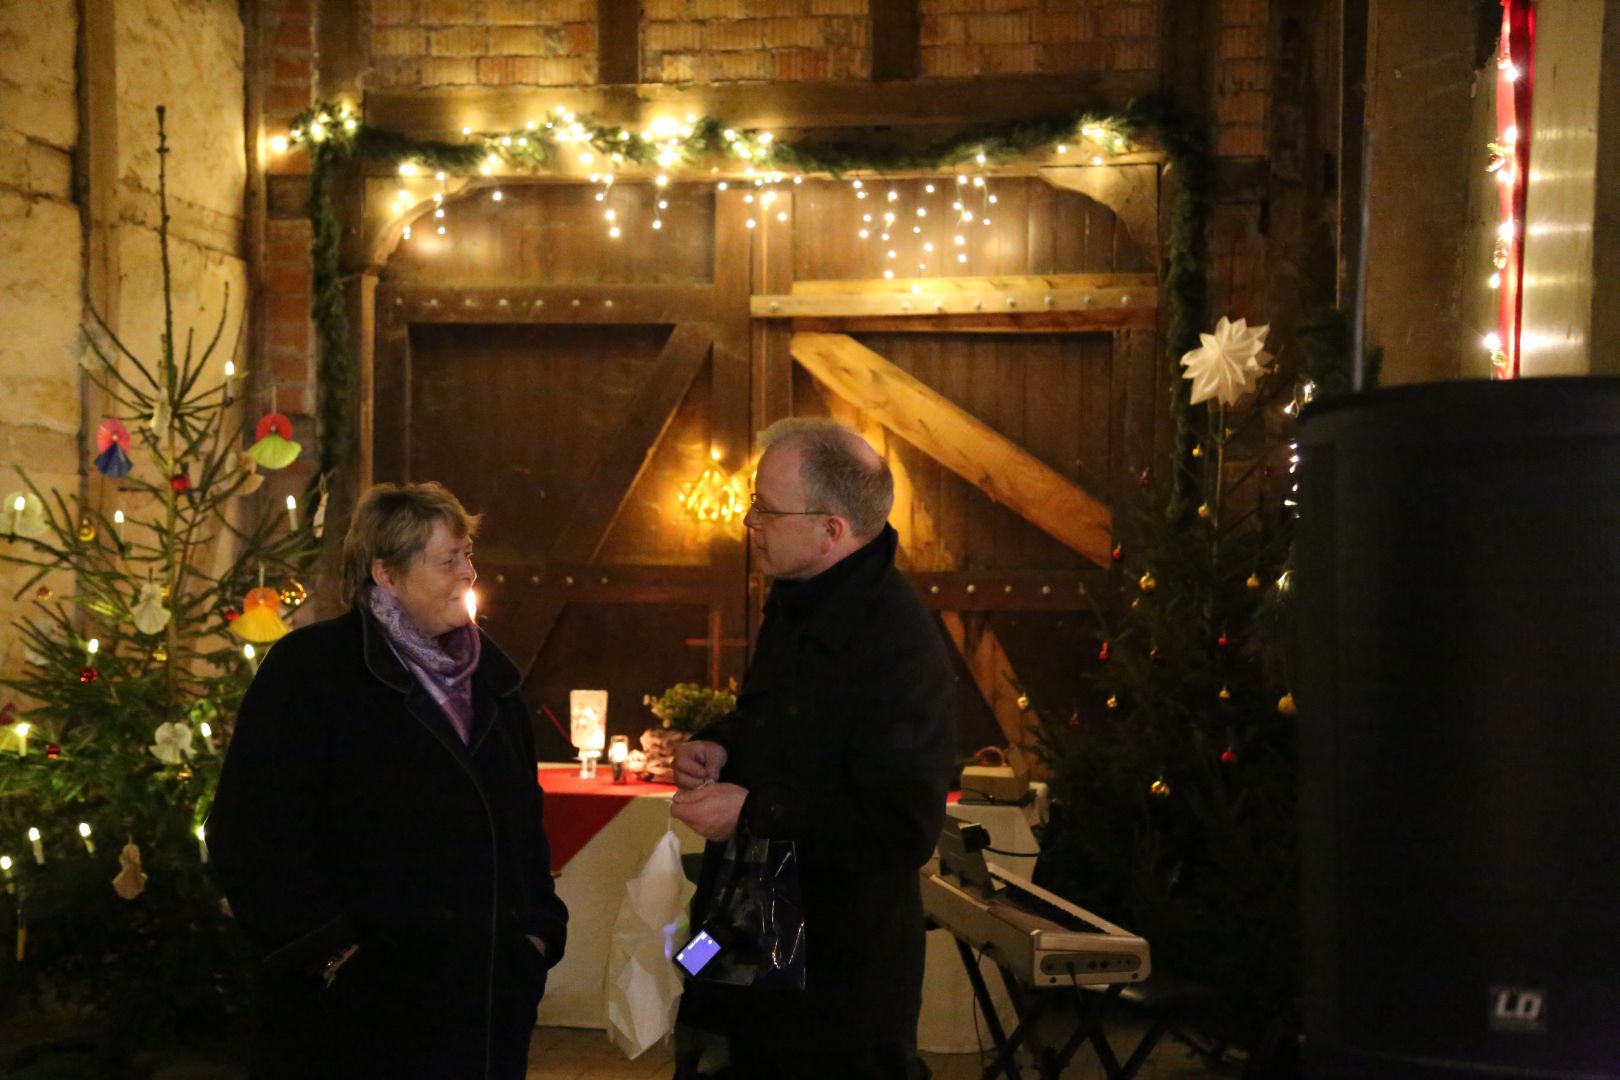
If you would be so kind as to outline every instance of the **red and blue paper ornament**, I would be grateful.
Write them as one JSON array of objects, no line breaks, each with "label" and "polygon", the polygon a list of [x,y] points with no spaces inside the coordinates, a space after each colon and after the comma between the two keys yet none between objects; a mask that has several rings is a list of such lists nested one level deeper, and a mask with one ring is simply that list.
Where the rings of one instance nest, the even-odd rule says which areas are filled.
[{"label": "red and blue paper ornament", "polygon": [[121,479],[132,471],[132,462],[128,454],[131,438],[127,427],[119,420],[109,417],[102,420],[97,429],[96,437],[97,455],[95,465],[103,475],[113,479]]}]

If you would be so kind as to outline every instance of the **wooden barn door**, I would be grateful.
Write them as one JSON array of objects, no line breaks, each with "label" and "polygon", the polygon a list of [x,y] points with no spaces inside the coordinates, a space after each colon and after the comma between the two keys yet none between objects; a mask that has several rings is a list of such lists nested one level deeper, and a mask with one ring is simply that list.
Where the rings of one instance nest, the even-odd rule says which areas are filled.
[{"label": "wooden barn door", "polygon": [[832,415],[864,432],[895,466],[904,562],[960,653],[966,744],[1020,737],[1014,679],[1065,694],[1090,626],[1086,593],[1108,558],[1110,509],[1149,459],[1153,434],[1157,166],[1086,172],[1076,188],[1107,181],[1110,206],[1039,178],[1001,179],[975,190],[971,227],[950,206],[963,198],[941,181],[783,183],[768,205],[758,189],[673,184],[657,216],[651,184],[619,184],[600,201],[598,188],[566,184],[506,185],[499,201],[476,191],[446,202],[445,232],[401,245],[376,290],[375,477],[442,481],[485,518],[477,554],[485,625],[521,666],[545,757],[572,755],[543,712],[565,722],[569,688],[608,688],[610,729],[633,735],[652,722],[640,699],[679,680],[721,685],[741,674],[765,582],[750,574],[742,529],[686,520],[676,497],[711,462],[746,471],[753,433],[784,415]]}]

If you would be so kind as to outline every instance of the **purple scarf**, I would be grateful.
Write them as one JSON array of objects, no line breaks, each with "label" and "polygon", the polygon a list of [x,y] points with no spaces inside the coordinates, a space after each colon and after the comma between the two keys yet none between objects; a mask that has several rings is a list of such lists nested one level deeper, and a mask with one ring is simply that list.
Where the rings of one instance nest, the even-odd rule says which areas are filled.
[{"label": "purple scarf", "polygon": [[383,588],[370,586],[365,593],[367,606],[382,628],[385,636],[396,656],[417,679],[444,712],[464,744],[469,741],[473,718],[472,687],[471,677],[478,666],[481,652],[481,639],[476,627],[471,624],[452,630],[436,639],[428,637],[393,595]]}]

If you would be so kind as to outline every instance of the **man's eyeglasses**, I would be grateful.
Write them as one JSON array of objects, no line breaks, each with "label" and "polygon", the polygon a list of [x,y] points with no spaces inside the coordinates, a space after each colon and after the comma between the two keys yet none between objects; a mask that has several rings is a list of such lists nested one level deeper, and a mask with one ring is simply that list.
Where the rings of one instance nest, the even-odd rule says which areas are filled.
[{"label": "man's eyeglasses", "polygon": [[751,492],[749,496],[749,511],[759,516],[766,517],[805,516],[821,516],[826,512],[809,510],[805,511],[788,511],[772,509],[766,506],[759,501],[757,493]]}]

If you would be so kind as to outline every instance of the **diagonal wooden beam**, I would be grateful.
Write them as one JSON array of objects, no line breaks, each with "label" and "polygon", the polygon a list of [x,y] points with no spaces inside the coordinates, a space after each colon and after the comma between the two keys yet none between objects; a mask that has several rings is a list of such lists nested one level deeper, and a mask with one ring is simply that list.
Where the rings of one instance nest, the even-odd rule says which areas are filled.
[{"label": "diagonal wooden beam", "polygon": [[[564,518],[564,525],[547,554],[547,562],[555,564],[585,564],[595,559],[626,499],[645,470],[659,442],[667,430],[709,352],[713,340],[711,328],[703,324],[677,324],[661,352],[654,369],[629,412],[626,421],[599,458],[586,483],[580,504]],[[534,635],[531,652],[522,668],[525,683],[568,601],[565,596],[553,591],[528,610],[525,627]]]},{"label": "diagonal wooden beam", "polygon": [[[817,387],[833,419],[862,435],[889,464],[894,478],[895,510],[890,516],[901,536],[902,551],[911,572],[956,570],[959,560],[938,533],[930,506],[897,453],[891,452],[886,430],[868,415],[817,382]],[[939,611],[941,622],[969,671],[1008,745],[1027,752],[1028,736],[1023,711],[1017,707],[1016,673],[987,618],[978,613]]]},{"label": "diagonal wooden beam", "polygon": [[791,352],[802,366],[846,401],[871,414],[886,428],[978,487],[981,491],[1100,566],[1110,564],[1111,513],[1108,507],[1023,449],[889,361],[844,334],[798,333],[792,339]]}]

